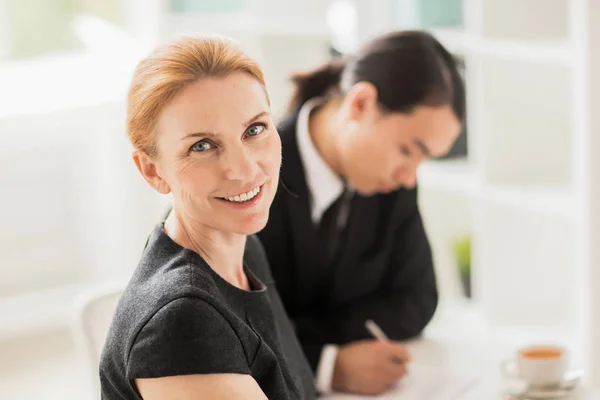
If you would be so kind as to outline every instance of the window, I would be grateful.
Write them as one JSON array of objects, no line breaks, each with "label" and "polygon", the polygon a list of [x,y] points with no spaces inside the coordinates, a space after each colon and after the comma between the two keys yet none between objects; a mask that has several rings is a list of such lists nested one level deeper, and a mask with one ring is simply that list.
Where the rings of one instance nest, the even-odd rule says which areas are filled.
[{"label": "window", "polygon": [[1,17],[0,32],[0,37],[5,37],[4,41],[0,44],[3,48],[0,54],[4,60],[18,60],[60,52],[75,50],[83,48],[83,44],[75,32],[75,23],[78,16],[85,15],[94,16],[118,26],[124,26],[123,0],[0,0],[0,14],[5,14]]},{"label": "window", "polygon": [[170,10],[173,12],[233,12],[242,11],[244,4],[244,0],[170,0]]}]

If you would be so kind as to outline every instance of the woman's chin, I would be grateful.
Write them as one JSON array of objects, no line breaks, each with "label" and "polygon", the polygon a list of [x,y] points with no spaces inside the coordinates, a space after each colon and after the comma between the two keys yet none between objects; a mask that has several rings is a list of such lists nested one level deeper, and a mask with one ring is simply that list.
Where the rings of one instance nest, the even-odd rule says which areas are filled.
[{"label": "woman's chin", "polygon": [[263,215],[253,215],[243,219],[235,222],[235,225],[232,230],[239,234],[248,235],[252,235],[257,233],[264,229],[267,224],[268,220],[268,212]]}]

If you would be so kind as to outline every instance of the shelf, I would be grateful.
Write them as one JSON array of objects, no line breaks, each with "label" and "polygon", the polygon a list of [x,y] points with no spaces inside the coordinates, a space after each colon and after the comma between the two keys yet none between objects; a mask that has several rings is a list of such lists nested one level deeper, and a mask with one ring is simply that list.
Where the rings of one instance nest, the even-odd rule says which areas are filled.
[{"label": "shelf", "polygon": [[449,301],[440,303],[435,315],[430,324],[426,327],[426,332],[430,331],[442,334],[446,334],[456,333],[456,337],[472,337],[466,334],[469,331],[477,331],[482,332],[486,331],[488,336],[494,335],[498,339],[511,339],[512,342],[516,342],[532,340],[555,340],[567,342],[571,342],[573,338],[577,336],[577,331],[570,328],[542,327],[506,325],[493,324],[485,316],[485,308],[480,304],[474,301],[468,301],[464,299]]},{"label": "shelf", "polygon": [[522,60],[559,65],[571,65],[574,59],[572,49],[567,41],[518,40],[481,39],[476,46],[476,51],[483,55],[503,58],[507,59]]},{"label": "shelf", "polygon": [[499,37],[509,39],[564,39],[569,36],[570,14],[570,3],[574,2],[570,0],[484,0],[478,2],[478,13],[475,17],[480,27],[482,34],[486,37]]},{"label": "shelf", "polygon": [[438,190],[461,195],[476,196],[482,200],[530,210],[536,212],[546,213],[571,219],[575,217],[574,194],[566,188],[547,186],[527,186],[487,184],[480,183],[472,166],[464,159],[457,160],[445,160],[427,161],[420,166],[418,172],[418,185],[425,190]]},{"label": "shelf", "polygon": [[446,47],[452,52],[457,53],[476,54],[507,59],[528,61],[560,65],[571,65],[574,59],[572,48],[567,40],[504,39],[480,37],[469,33],[460,28],[434,28],[429,31]]},{"label": "shelf", "polygon": [[576,212],[574,194],[566,188],[540,187],[527,187],[490,185],[486,185],[483,189],[481,195],[484,200],[504,205],[525,209],[535,213],[543,213],[570,219],[575,219]]},{"label": "shelf", "polygon": [[418,180],[419,186],[428,189],[449,191],[460,194],[471,195],[477,192],[478,188],[478,182],[472,165],[470,165],[466,159],[452,159],[448,160],[436,160],[424,162],[418,169]]},{"label": "shelf", "polygon": [[203,14],[199,13],[169,13],[164,18],[164,22],[167,27],[167,34],[197,32],[211,34],[222,34],[239,39],[245,39],[249,37],[264,35],[284,35],[313,37],[318,36],[329,36],[330,33],[324,20],[313,18],[300,18],[286,20],[257,18],[246,13]]},{"label": "shelf", "polygon": [[[455,301],[440,303],[433,320],[426,328],[423,336],[428,340],[455,346],[463,351],[471,346],[475,346],[489,349],[492,344],[500,347],[499,356],[506,358],[520,347],[538,342],[555,343],[565,345],[570,349],[572,366],[581,367],[584,363],[584,356],[581,344],[578,340],[581,332],[574,328],[537,327],[520,325],[500,325],[492,323],[486,318],[485,310],[481,305],[474,302]],[[484,357],[493,353],[488,352]]]}]

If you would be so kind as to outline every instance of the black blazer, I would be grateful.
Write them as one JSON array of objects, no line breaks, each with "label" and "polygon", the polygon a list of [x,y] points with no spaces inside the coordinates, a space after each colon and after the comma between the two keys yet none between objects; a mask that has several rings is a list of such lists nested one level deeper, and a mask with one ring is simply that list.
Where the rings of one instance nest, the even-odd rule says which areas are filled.
[{"label": "black blazer", "polygon": [[418,207],[416,190],[399,190],[389,194],[366,197],[355,195],[351,203],[345,234],[342,240],[340,256],[332,271],[324,271],[316,238],[316,227],[311,220],[309,196],[304,170],[297,146],[296,133],[297,112],[286,118],[278,128],[282,141],[283,162],[280,185],[271,209],[268,225],[259,234],[267,254],[276,285],[288,313],[295,325],[297,334],[314,371],[317,366],[323,345],[330,343],[339,345],[371,337],[363,324],[369,319],[373,319],[392,340],[401,340],[419,335],[434,314],[438,299],[430,247],[422,222]]}]

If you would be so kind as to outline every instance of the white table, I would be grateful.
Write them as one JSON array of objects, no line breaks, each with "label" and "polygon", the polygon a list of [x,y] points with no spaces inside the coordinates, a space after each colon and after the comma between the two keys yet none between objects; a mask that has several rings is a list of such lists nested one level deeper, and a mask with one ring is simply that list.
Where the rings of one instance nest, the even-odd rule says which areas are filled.
[{"label": "white table", "polygon": [[[503,388],[500,367],[502,361],[510,358],[519,347],[537,341],[546,341],[551,339],[569,345],[572,338],[569,334],[544,331],[534,332],[520,332],[513,329],[492,329],[482,319],[477,311],[469,307],[455,307],[438,311],[434,320],[425,331],[422,338],[407,343],[411,349],[414,368],[426,368],[461,376],[468,380],[473,378],[473,382],[465,392],[451,400],[503,400]],[[323,398],[325,400],[342,400],[377,399],[378,397],[364,397],[351,395],[334,394]],[[379,397],[380,399],[403,399],[401,389]],[[600,399],[600,395],[584,390],[582,396],[585,400]],[[572,367],[580,368],[580,355],[573,354]]]}]

